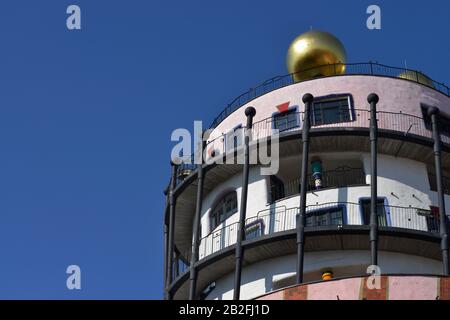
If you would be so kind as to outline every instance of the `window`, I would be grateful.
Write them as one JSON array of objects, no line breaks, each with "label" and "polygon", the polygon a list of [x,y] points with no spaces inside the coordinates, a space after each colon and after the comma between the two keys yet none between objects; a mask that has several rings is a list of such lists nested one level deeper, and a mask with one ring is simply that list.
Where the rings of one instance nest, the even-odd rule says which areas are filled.
[{"label": "window", "polygon": [[243,130],[242,125],[240,125],[235,128],[226,134],[225,139],[226,151],[228,152],[233,150],[242,145],[244,131]]},{"label": "window", "polygon": [[[377,201],[377,205],[378,225],[381,226],[388,226],[387,211],[387,207],[385,204],[385,199],[383,198],[378,198]],[[367,225],[370,224],[370,209],[371,199],[369,198],[363,198],[365,199],[360,199],[360,207],[362,211],[361,214],[362,214],[363,224]]]},{"label": "window", "polygon": [[212,211],[210,217],[211,230],[214,230],[218,225],[224,221],[233,214],[237,212],[237,196],[236,191],[232,191],[223,197],[217,204]]},{"label": "window", "polygon": [[322,226],[335,225],[340,225],[344,224],[344,213],[345,207],[341,206],[337,206],[339,207],[335,207],[320,209],[309,212],[306,213],[306,227]]},{"label": "window", "polygon": [[288,130],[294,128],[299,127],[299,115],[296,108],[293,108],[286,111],[279,113],[278,113],[273,116],[274,124],[274,129],[278,129],[280,132]]},{"label": "window", "polygon": [[349,95],[344,95],[346,96],[323,98],[319,98],[315,99],[312,108],[311,121],[311,125],[314,126],[330,124],[334,123],[347,122],[352,120],[351,111],[351,100]]},{"label": "window", "polygon": [[[450,137],[450,117],[442,113],[440,113],[439,120],[439,129],[442,135],[447,136],[445,137]],[[422,113],[426,128],[431,131],[432,129],[431,118],[428,114],[428,109],[431,107],[423,104],[421,106]]]},{"label": "window", "polygon": [[270,177],[270,202],[272,203],[276,201],[285,197],[285,193],[284,186],[283,182],[277,177],[273,175],[271,176]]},{"label": "window", "polygon": [[263,227],[263,222],[260,220],[258,220],[251,223],[246,226],[245,237],[246,240],[253,239],[261,236]]}]

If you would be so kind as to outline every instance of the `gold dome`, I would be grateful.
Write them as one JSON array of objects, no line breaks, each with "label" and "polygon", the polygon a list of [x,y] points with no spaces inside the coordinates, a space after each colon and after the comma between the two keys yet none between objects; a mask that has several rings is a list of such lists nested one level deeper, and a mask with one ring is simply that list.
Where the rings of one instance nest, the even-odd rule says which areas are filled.
[{"label": "gold dome", "polygon": [[397,76],[400,78],[405,79],[420,83],[430,87],[435,88],[435,87],[432,80],[427,76],[421,72],[409,70],[405,70]]},{"label": "gold dome", "polygon": [[338,74],[342,74],[345,72],[346,54],[345,49],[341,42],[334,36],[330,33],[316,30],[312,30],[302,34],[295,39],[289,47],[287,55],[287,64],[288,72],[294,74],[294,81],[301,81],[324,76],[330,76]]}]

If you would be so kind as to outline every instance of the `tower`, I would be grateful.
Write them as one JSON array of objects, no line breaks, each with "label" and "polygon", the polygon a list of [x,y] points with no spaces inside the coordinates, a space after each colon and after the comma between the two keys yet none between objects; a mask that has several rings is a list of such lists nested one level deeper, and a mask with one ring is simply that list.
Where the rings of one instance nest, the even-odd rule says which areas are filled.
[{"label": "tower", "polygon": [[[165,286],[167,299],[404,299],[408,298],[441,299],[450,298],[448,243],[448,209],[450,205],[450,89],[420,72],[373,63],[347,63],[343,44],[331,34],[319,31],[309,31],[296,38],[288,49],[287,63],[289,75],[271,79],[241,95],[225,108],[212,124],[212,131],[202,147],[207,162],[200,165],[191,163],[173,164],[171,183],[166,192],[165,229]],[[261,168],[267,166],[260,161],[250,161],[250,155],[261,150],[260,143],[269,140],[271,149],[278,145],[278,170],[272,174],[261,174]],[[237,160],[229,165],[224,162],[226,156]]]}]

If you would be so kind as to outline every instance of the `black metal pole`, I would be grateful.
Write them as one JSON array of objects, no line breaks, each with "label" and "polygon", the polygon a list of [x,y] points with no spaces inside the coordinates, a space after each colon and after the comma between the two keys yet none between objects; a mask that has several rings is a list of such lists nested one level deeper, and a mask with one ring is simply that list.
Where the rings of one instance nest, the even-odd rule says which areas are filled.
[{"label": "black metal pole", "polygon": [[314,97],[308,93],[303,96],[302,100],[305,104],[302,134],[302,144],[303,148],[302,153],[301,178],[300,203],[300,210],[297,219],[297,266],[296,283],[299,284],[303,282],[304,255],[305,239],[304,231],[306,218],[306,198],[308,186],[307,184],[309,149],[309,141],[310,119],[310,112],[313,102]]},{"label": "black metal pole", "polygon": [[167,261],[168,257],[167,254],[168,242],[167,244],[168,238],[168,228],[166,223],[164,221],[164,226],[163,230],[164,234],[164,290],[166,289],[167,285]]},{"label": "black metal pole", "polygon": [[256,110],[252,107],[247,107],[245,110],[245,114],[247,118],[247,125],[245,130],[244,153],[243,183],[242,187],[240,211],[239,225],[238,229],[236,246],[235,255],[235,280],[233,296],[234,300],[240,300],[240,292],[242,269],[242,263],[244,252],[243,254],[242,241],[244,240],[245,230],[245,224],[247,204],[247,198],[249,174],[249,160],[250,156],[249,151],[249,144],[251,131],[253,123],[253,118],[256,114]]},{"label": "black metal pole", "polygon": [[371,253],[371,265],[378,265],[378,231],[377,194],[377,141],[378,131],[376,109],[376,105],[379,100],[378,94],[372,93],[368,95],[367,100],[370,105],[370,133],[371,155],[371,191],[370,214],[370,235],[369,237]]},{"label": "black metal pole", "polygon": [[[197,177],[197,186],[196,209],[195,216],[194,218],[193,235],[192,251],[190,263],[190,281],[189,300],[195,300],[196,298],[197,277],[198,271],[195,266],[199,258],[199,237],[200,239],[199,233],[202,207],[203,195],[204,169],[202,164],[199,164],[198,168]],[[201,152],[202,156],[205,145],[203,142]]]},{"label": "black metal pole", "polygon": [[441,249],[444,275],[450,275],[449,266],[449,254],[448,231],[447,218],[445,209],[445,205],[443,187],[442,171],[441,158],[441,143],[439,123],[439,109],[435,107],[428,108],[428,114],[431,118],[434,147],[435,168],[436,174],[436,180],[438,197],[438,201],[440,221]]},{"label": "black metal pole", "polygon": [[166,300],[172,300],[172,295],[168,288],[171,284],[173,280],[173,270],[174,262],[173,264],[174,250],[174,236],[175,214],[175,202],[176,200],[174,194],[174,190],[176,186],[177,172],[177,166],[171,161],[172,169],[172,174],[169,192],[169,228],[168,239],[167,258],[168,256],[167,263],[168,265],[166,287]]}]

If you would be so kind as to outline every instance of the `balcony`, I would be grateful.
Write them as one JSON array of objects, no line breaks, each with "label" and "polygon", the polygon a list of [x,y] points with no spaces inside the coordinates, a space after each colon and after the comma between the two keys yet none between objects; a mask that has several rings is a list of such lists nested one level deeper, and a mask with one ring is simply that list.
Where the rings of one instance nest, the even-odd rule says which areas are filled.
[{"label": "balcony", "polygon": [[[312,174],[308,175],[308,191],[321,190],[331,188],[337,188],[355,186],[366,185],[366,180],[364,170],[361,168],[352,168],[347,166],[343,166],[335,169],[322,172],[321,176],[322,178],[322,186],[319,190],[315,188],[315,182]],[[279,192],[274,192],[274,186],[271,186],[270,191],[272,203],[281,199],[290,197],[299,194],[301,185],[300,182],[300,178],[296,178],[283,184],[283,191]]]},{"label": "balcony", "polygon": [[[306,231],[316,229],[331,227],[357,226],[368,225],[368,221],[364,221],[366,212],[362,203],[337,202],[317,205],[309,205],[306,210],[307,218]],[[439,235],[439,217],[433,212],[427,208],[404,207],[385,205],[378,205],[379,223],[380,228],[387,228],[412,230]],[[299,211],[298,207],[287,208],[283,205],[258,212],[256,216],[246,219],[246,240],[256,240],[261,237],[296,229],[296,222]],[[200,260],[236,244],[238,223],[234,223],[208,234],[200,240],[199,253]],[[187,268],[191,255],[190,251],[182,255],[184,263],[183,270]]]},{"label": "balcony", "polygon": [[[307,236],[306,251],[323,250],[368,250],[368,237],[369,227],[365,218],[364,205],[360,203],[337,202],[318,205],[308,205],[306,211],[307,217],[305,231]],[[440,258],[439,239],[439,217],[433,212],[427,208],[422,208],[378,205],[380,237],[380,250],[394,251],[436,259]],[[258,212],[256,216],[246,219],[246,236],[243,244],[246,249],[246,260],[250,263],[254,263],[281,255],[294,254],[296,249],[295,238],[296,222],[299,211],[298,207],[288,208],[284,206],[279,206]],[[205,271],[200,273],[200,289],[211,281],[232,271],[234,267],[234,244],[236,243],[238,223],[234,223],[209,234],[200,240],[198,265]],[[177,298],[184,298],[187,293],[188,285],[189,263],[192,252],[188,251],[183,254],[177,254],[178,260],[175,260],[173,290],[177,291]]]},{"label": "balcony", "polygon": [[[418,116],[400,112],[396,113],[383,111],[377,111],[378,129],[382,132],[388,133],[393,132],[402,138],[409,137],[425,138],[432,141],[432,132],[429,130],[428,125],[424,118]],[[296,112],[299,121],[283,127],[281,133],[276,127],[280,122],[275,123],[274,117],[267,118],[254,123],[252,128],[251,135],[253,141],[272,137],[275,133],[281,136],[296,133],[301,133],[304,116],[303,112]],[[336,117],[344,120],[325,124],[312,122],[311,120],[311,133],[327,130],[337,129],[368,130],[370,123],[370,111],[365,109],[354,109],[350,120],[345,120],[348,117]],[[223,134],[207,142],[206,148],[208,156],[206,159],[210,161],[235,151],[241,144],[235,145],[235,148],[226,147],[227,134]],[[178,166],[178,174],[177,185],[182,182],[196,170],[198,165],[194,163],[194,155],[183,158],[183,163]],[[450,145],[450,135],[446,134],[441,134],[441,139],[444,144]],[[401,150],[401,144],[394,150],[389,152],[396,156]],[[242,139],[238,141],[242,142]]]}]

